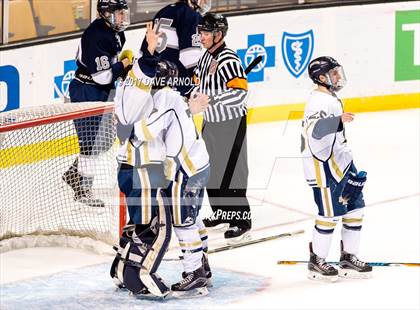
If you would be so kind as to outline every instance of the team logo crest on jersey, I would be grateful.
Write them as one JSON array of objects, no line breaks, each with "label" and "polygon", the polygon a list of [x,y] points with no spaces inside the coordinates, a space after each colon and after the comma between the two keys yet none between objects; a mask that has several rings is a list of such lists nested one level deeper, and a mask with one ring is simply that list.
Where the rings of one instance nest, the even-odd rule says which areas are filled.
[{"label": "team logo crest on jersey", "polygon": [[345,198],[341,196],[339,198],[339,203],[344,204],[342,205],[347,205],[349,200],[349,198]]},{"label": "team logo crest on jersey", "polygon": [[215,73],[217,69],[218,63],[217,61],[213,59],[210,64],[209,69],[209,74],[215,74]]},{"label": "team logo crest on jersey", "polygon": [[310,61],[312,54],[314,46],[314,39],[313,30],[308,31],[303,33],[294,34],[286,32],[283,33],[282,42],[282,54],[285,65],[288,70],[295,78],[299,78],[300,75],[304,72],[308,65]]}]

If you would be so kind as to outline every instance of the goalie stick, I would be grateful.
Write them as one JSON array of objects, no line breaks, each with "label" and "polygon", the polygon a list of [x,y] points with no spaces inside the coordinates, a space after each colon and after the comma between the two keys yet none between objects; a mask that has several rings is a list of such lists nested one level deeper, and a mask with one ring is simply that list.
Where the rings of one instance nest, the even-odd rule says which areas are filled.
[{"label": "goalie stick", "polygon": [[245,70],[245,74],[247,74],[247,75],[261,62],[262,58],[262,56],[260,55],[256,57],[248,66]]},{"label": "goalie stick", "polygon": [[[420,263],[414,263],[394,262],[368,262],[367,264],[374,267],[397,267],[401,266],[412,267],[420,267]],[[290,261],[278,261],[277,264],[280,265],[291,265],[304,264],[308,264],[308,261],[292,260],[288,260]],[[338,262],[327,262],[330,264],[337,265],[340,263]]]}]

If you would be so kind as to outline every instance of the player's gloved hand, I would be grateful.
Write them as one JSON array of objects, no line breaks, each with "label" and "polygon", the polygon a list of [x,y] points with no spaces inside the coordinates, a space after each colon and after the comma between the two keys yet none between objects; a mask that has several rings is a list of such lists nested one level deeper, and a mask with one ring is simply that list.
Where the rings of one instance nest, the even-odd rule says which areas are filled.
[{"label": "player's gloved hand", "polygon": [[124,69],[123,75],[120,77],[124,80],[126,77],[128,73],[132,68],[133,59],[133,51],[128,49],[123,51],[122,51],[120,55],[119,56],[119,61],[121,61],[123,63]]},{"label": "player's gloved hand", "polygon": [[196,114],[200,113],[206,110],[209,103],[209,98],[210,97],[205,94],[197,92],[193,93],[191,96],[188,103],[190,111],[193,115]]},{"label": "player's gloved hand", "polygon": [[134,56],[133,55],[133,51],[129,49],[125,50],[123,50],[119,56],[119,61],[123,61],[124,59],[128,59],[129,63],[132,64]]},{"label": "player's gloved hand", "polygon": [[347,204],[349,200],[353,199],[357,199],[361,193],[365,183],[367,179],[367,173],[364,171],[360,171],[357,175],[351,171],[349,177],[346,184],[345,185],[341,196],[339,200],[342,204]]}]

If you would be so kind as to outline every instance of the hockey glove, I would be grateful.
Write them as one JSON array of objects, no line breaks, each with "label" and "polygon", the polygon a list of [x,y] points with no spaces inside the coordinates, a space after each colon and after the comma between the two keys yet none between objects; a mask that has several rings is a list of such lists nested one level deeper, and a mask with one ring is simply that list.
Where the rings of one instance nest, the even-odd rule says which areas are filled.
[{"label": "hockey glove", "polygon": [[131,64],[133,61],[133,51],[128,49],[123,51],[122,51],[120,55],[119,56],[119,61],[121,61],[126,58],[128,59]]},{"label": "hockey glove", "polygon": [[341,196],[339,199],[340,203],[347,205],[345,204],[347,204],[349,200],[353,200],[358,198],[361,193],[365,183],[367,179],[367,174],[365,171],[361,171],[356,175],[355,173],[351,172],[349,173],[349,177],[346,184],[345,185]]}]

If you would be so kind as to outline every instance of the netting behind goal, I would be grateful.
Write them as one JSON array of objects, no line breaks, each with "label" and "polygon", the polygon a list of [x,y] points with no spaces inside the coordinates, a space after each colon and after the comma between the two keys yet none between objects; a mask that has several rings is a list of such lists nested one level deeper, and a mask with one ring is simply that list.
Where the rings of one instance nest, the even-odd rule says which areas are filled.
[{"label": "netting behind goal", "polygon": [[[117,172],[115,134],[115,125],[113,121],[113,105],[101,103],[73,103],[50,105],[16,110],[0,114],[0,240],[27,235],[67,235],[93,238],[110,244],[116,242],[119,232],[119,193],[117,187]],[[91,140],[97,151],[92,153],[94,161],[94,177],[91,186],[91,193],[105,203],[103,207],[93,207],[75,199],[75,191],[62,177],[79,156],[79,141],[75,128],[75,121],[92,127],[87,118],[93,116],[100,120],[97,127],[83,138],[84,142]],[[109,145],[103,148],[103,144]]]}]

